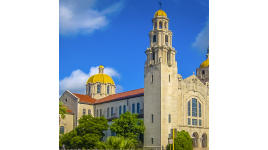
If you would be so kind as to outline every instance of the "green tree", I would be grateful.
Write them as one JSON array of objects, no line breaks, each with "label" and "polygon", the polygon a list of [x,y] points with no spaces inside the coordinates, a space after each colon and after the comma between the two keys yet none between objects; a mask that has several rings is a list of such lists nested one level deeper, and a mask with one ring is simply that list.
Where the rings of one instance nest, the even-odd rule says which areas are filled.
[{"label": "green tree", "polygon": [[61,135],[60,136],[60,140],[59,144],[61,147],[64,143],[66,148],[71,148],[80,149],[82,148],[91,149],[96,147],[99,141],[99,139],[105,135],[103,132],[103,131],[108,130],[108,126],[109,127],[107,119],[106,120],[103,116],[101,117],[93,117],[90,115],[83,115],[79,120],[79,125],[73,130],[68,133]]},{"label": "green tree", "polygon": [[145,129],[144,123],[143,120],[139,119],[138,118],[138,114],[131,114],[129,111],[124,114],[121,114],[119,119],[114,119],[112,125],[111,123],[110,130],[113,132],[117,132],[115,133],[119,136],[123,136],[124,138],[135,139],[136,139],[139,134],[143,134]]},{"label": "green tree", "polygon": [[[193,146],[192,145],[193,143],[191,138],[188,132],[185,132],[183,129],[180,133],[178,130],[177,134],[177,138],[174,139],[175,143],[174,141],[174,149],[177,150],[193,150]],[[170,146],[171,146],[171,150],[173,150],[173,145],[171,144],[169,145],[168,143],[167,150],[170,150]]]},{"label": "green tree", "polygon": [[60,118],[65,119],[65,115],[68,114],[67,109],[67,107],[64,107],[62,102],[59,102],[59,124],[61,120],[62,119]]}]

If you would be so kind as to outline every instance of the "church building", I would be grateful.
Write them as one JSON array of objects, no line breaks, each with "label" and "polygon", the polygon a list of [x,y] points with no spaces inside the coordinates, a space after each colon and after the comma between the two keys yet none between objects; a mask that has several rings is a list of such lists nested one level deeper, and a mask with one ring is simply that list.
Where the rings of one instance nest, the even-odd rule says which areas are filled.
[{"label": "church building", "polygon": [[[137,113],[139,118],[144,120],[145,129],[144,134],[137,138],[143,143],[143,148],[162,150],[168,145],[168,139],[170,136],[170,130],[174,128],[178,131],[184,130],[188,132],[192,138],[194,148],[209,148],[209,47],[207,53],[207,59],[201,63],[200,67],[196,69],[196,75],[192,75],[188,77],[184,78],[178,73],[177,61],[175,60],[176,50],[172,46],[172,38],[173,34],[169,27],[169,19],[164,11],[160,9],[156,12],[152,21],[152,30],[149,32],[150,42],[149,48],[145,50],[146,59],[144,67],[144,88],[137,89],[120,93],[115,93],[116,86],[113,80],[109,75],[105,74],[105,68],[101,64],[99,67],[99,73],[89,77],[86,83],[86,94],[79,94],[66,90],[58,101],[63,102],[69,113],[66,118],[61,120],[59,127],[61,133],[66,133],[71,131],[78,125],[78,121],[81,116],[90,114],[94,117],[104,116],[107,120],[110,125],[114,118],[119,118],[120,114],[124,113],[128,111],[132,113]],[[105,136],[103,140],[110,136],[116,136],[110,130],[104,132]]]}]

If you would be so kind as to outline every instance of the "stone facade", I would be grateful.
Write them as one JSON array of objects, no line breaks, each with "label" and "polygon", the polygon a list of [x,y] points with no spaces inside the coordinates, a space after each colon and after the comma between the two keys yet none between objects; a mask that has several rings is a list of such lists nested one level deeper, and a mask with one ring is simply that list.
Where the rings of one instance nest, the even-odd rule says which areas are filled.
[{"label": "stone facade", "polygon": [[[192,75],[184,79],[178,72],[177,63],[175,56],[177,52],[172,46],[172,39],[173,33],[168,29],[169,19],[165,16],[156,15],[152,20],[153,28],[149,33],[150,41],[150,47],[145,50],[146,60],[144,68],[144,93],[133,94],[135,90],[117,94],[115,94],[115,84],[98,82],[93,83],[89,82],[86,86],[86,100],[82,100],[85,96],[80,96],[67,91],[61,96],[60,100],[74,112],[73,119],[73,127],[77,126],[79,118],[83,115],[87,115],[90,109],[92,117],[100,117],[100,111],[108,120],[110,125],[112,118],[119,118],[119,110],[121,107],[121,113],[124,113],[123,108],[126,107],[126,111],[133,112],[133,104],[135,109],[134,113],[137,113],[137,105],[139,105],[139,115],[144,121],[145,128],[143,149],[162,149],[167,146],[170,135],[170,130],[175,128],[179,131],[183,130],[188,131],[193,140],[195,148],[209,148],[209,69],[208,62],[209,54],[207,54],[207,59],[204,66],[197,68],[196,75]],[[105,134],[104,140],[108,137],[112,135],[109,130],[104,132]],[[96,92],[98,83],[102,86],[100,94]],[[108,94],[106,89],[108,85],[112,88]],[[69,116],[68,120],[72,120]],[[103,68],[100,72],[103,73]],[[66,98],[69,101],[65,102]],[[116,95],[122,95],[121,97]]]}]

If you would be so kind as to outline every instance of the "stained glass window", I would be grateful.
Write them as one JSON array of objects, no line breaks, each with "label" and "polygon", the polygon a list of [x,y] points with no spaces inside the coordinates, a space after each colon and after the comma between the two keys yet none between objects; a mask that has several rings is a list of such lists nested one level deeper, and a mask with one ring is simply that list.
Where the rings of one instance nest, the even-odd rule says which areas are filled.
[{"label": "stained glass window", "polygon": [[190,101],[188,101],[188,116],[190,116]]},{"label": "stained glass window", "polygon": [[193,117],[197,117],[197,99],[194,99],[193,97],[192,102],[192,115]]},{"label": "stained glass window", "polygon": [[197,125],[197,119],[192,119],[192,125]]},{"label": "stained glass window", "polygon": [[201,117],[201,104],[199,102],[199,117]]},{"label": "stained glass window", "polygon": [[188,125],[191,125],[191,120],[192,119],[188,118]]}]

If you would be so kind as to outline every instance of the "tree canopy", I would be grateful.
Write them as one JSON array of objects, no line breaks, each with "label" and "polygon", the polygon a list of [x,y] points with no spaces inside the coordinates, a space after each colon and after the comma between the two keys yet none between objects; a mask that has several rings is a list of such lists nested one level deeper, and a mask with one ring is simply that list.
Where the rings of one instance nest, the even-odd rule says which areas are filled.
[{"label": "tree canopy", "polygon": [[118,137],[119,136],[123,136],[125,138],[136,139],[136,138],[139,134],[143,134],[145,129],[144,123],[143,120],[139,119],[138,118],[138,114],[131,114],[129,111],[124,114],[121,114],[119,119],[114,119],[112,125],[111,123],[110,129],[111,131],[116,133]]},{"label": "tree canopy", "polygon": [[[193,150],[193,145],[192,145],[193,143],[191,138],[188,132],[185,132],[183,129],[182,131],[178,131],[177,134],[177,138],[174,139],[175,143],[174,141],[174,149],[177,150]],[[173,146],[172,144],[167,146],[167,150],[170,150],[170,146],[171,146],[171,150],[173,150]]]},{"label": "tree canopy", "polygon": [[64,119],[65,118],[65,114],[69,114],[67,112],[67,107],[64,107],[62,102],[59,102],[59,114],[60,114],[62,119]]},{"label": "tree canopy", "polygon": [[96,147],[99,141],[99,139],[105,135],[103,132],[103,131],[108,130],[108,126],[109,127],[107,119],[102,116],[103,117],[93,117],[90,115],[83,115],[79,120],[79,125],[73,130],[68,133],[61,135],[60,136],[60,144],[59,142],[60,148],[64,143],[66,148],[84,148],[91,149]]}]

